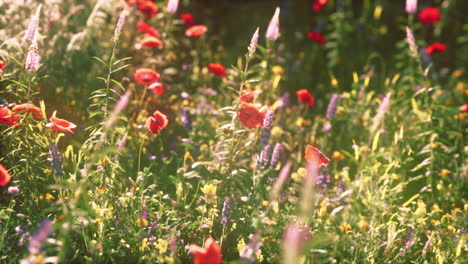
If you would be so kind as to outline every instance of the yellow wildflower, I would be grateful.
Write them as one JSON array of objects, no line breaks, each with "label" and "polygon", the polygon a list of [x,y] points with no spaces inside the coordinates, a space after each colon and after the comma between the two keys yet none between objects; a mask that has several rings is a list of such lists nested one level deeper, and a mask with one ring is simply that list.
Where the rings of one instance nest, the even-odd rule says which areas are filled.
[{"label": "yellow wildflower", "polygon": [[358,222],[358,226],[362,231],[366,231],[369,230],[369,225],[367,221],[363,219],[362,219]]},{"label": "yellow wildflower", "polygon": [[331,86],[337,86],[339,84],[338,80],[334,77],[332,77],[331,82]]},{"label": "yellow wildflower", "polygon": [[334,151],[332,155],[332,159],[339,160],[341,161],[345,159],[345,155],[341,152],[339,151]]},{"label": "yellow wildflower", "polygon": [[295,172],[294,171],[291,175],[291,179],[295,182],[300,182],[301,180],[301,178],[299,174]]},{"label": "yellow wildflower", "polygon": [[155,247],[162,253],[165,253],[167,251],[168,247],[168,243],[167,241],[162,239],[158,239],[156,245],[155,243]]},{"label": "yellow wildflower", "polygon": [[343,223],[339,226],[339,230],[343,233],[347,233],[350,232],[351,228],[351,226],[347,223]]},{"label": "yellow wildflower", "polygon": [[271,136],[275,138],[277,138],[281,137],[281,136],[283,132],[283,131],[280,127],[276,126],[272,128],[271,132]]},{"label": "yellow wildflower", "polygon": [[201,189],[202,192],[207,195],[214,195],[216,193],[217,189],[218,188],[214,185],[212,184],[208,184],[204,186]]},{"label": "yellow wildflower", "polygon": [[147,220],[143,218],[140,218],[136,220],[136,225],[141,228],[146,227],[148,226],[148,222]]},{"label": "yellow wildflower", "polygon": [[299,176],[304,177],[306,175],[307,171],[304,167],[300,167],[302,168],[299,168],[297,172]]},{"label": "yellow wildflower", "polygon": [[451,171],[447,169],[443,169],[440,171],[440,175],[444,178],[449,174],[451,173]]},{"label": "yellow wildflower", "polygon": [[283,67],[279,65],[276,65],[272,67],[272,73],[275,75],[280,75],[284,74],[285,71]]},{"label": "yellow wildflower", "polygon": [[50,193],[46,193],[43,195],[43,199],[48,200],[50,200],[54,198]]}]

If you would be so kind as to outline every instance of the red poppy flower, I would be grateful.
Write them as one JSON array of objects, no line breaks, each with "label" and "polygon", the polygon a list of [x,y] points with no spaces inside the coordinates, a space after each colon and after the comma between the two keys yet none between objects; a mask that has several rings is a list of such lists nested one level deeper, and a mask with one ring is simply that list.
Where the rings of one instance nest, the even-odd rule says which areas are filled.
[{"label": "red poppy flower", "polygon": [[139,21],[136,25],[137,28],[141,33],[146,34],[147,34],[156,38],[159,38],[160,34],[158,30],[154,28],[145,22],[143,21]]},{"label": "red poppy flower", "polygon": [[195,24],[194,18],[193,18],[192,14],[188,13],[182,13],[184,14],[180,14],[180,19],[183,20],[186,25],[191,26]]},{"label": "red poppy flower", "polygon": [[189,247],[189,252],[193,254],[194,254],[194,258],[193,263],[196,264],[221,264],[222,262],[222,254],[221,249],[219,245],[214,239],[210,238],[209,238],[205,241],[205,245],[204,248],[202,248],[196,245],[192,244]]},{"label": "red poppy flower", "polygon": [[20,118],[20,116],[16,114],[14,114],[7,108],[0,107],[0,123],[10,126],[12,126],[18,123],[18,121]]},{"label": "red poppy flower", "polygon": [[160,133],[160,131],[168,125],[168,121],[167,116],[162,113],[158,111],[154,111],[153,116],[147,118],[145,124],[146,128],[152,133],[156,134]]},{"label": "red poppy flower", "polygon": [[307,34],[308,38],[313,41],[321,45],[324,45],[326,43],[326,39],[321,33],[314,31],[309,31]]},{"label": "red poppy flower", "polygon": [[304,89],[299,89],[301,90],[297,90],[296,93],[297,96],[299,101],[308,105],[309,106],[313,106],[315,101],[314,97],[312,95],[308,90]]},{"label": "red poppy flower", "polygon": [[135,3],[135,0],[125,0],[125,2],[126,2],[128,6],[132,7]]},{"label": "red poppy flower", "polygon": [[152,18],[156,15],[158,14],[158,8],[156,4],[150,0],[145,0],[147,1],[137,1],[138,7],[140,11],[144,14],[147,19],[151,19]]},{"label": "red poppy flower", "polygon": [[441,14],[439,10],[436,8],[429,7],[424,9],[419,13],[419,20],[424,24],[433,25],[438,22],[439,22],[441,18]]},{"label": "red poppy flower", "polygon": [[164,90],[163,84],[159,82],[157,82],[153,83],[154,84],[149,85],[148,89],[153,91],[157,96],[161,96],[163,94]]},{"label": "red poppy flower", "polygon": [[0,71],[3,71],[6,65],[5,63],[1,58],[0,60]]},{"label": "red poppy flower", "polygon": [[208,28],[204,25],[195,25],[193,26],[192,26],[187,29],[186,28],[185,35],[188,37],[199,37],[205,34],[208,30]]},{"label": "red poppy flower", "polygon": [[218,63],[208,63],[208,65],[207,66],[209,71],[216,75],[220,77],[225,77],[226,75],[225,67],[222,64]]},{"label": "red poppy flower", "polygon": [[23,103],[25,104],[20,104],[13,107],[12,111],[16,113],[21,112],[30,112],[32,115],[32,117],[40,119],[44,117],[43,116],[41,109],[32,104],[28,103]]},{"label": "red poppy flower", "polygon": [[259,109],[258,107],[253,104],[249,103],[243,103],[240,107],[237,112],[237,115],[239,119],[243,125],[249,128],[257,128],[262,127],[264,118],[267,110],[268,110],[268,107],[263,107]]},{"label": "red poppy flower", "polygon": [[319,166],[320,165],[325,165],[329,163],[330,161],[330,159],[320,152],[320,150],[316,148],[311,146],[312,145],[307,145],[306,149],[305,150],[305,158],[307,162],[317,162]]},{"label": "red poppy flower", "polygon": [[319,12],[327,5],[329,0],[315,0],[312,5],[312,10],[315,12]]},{"label": "red poppy flower", "polygon": [[1,164],[0,165],[0,186],[4,186],[10,182],[12,177],[11,176],[6,168]]},{"label": "red poppy flower", "polygon": [[427,54],[440,53],[444,52],[446,49],[446,45],[445,45],[441,43],[434,43],[426,47],[425,51]]},{"label": "red poppy flower", "polygon": [[460,106],[460,111],[464,112],[468,112],[468,104],[464,104]]},{"label": "red poppy flower", "polygon": [[253,103],[254,99],[255,92],[251,89],[244,89],[241,93],[239,100],[242,102],[249,103]]},{"label": "red poppy flower", "polygon": [[149,68],[140,68],[136,70],[134,74],[134,78],[137,83],[145,85],[149,85],[157,81],[160,77],[159,73]]},{"label": "red poppy flower", "polygon": [[50,123],[46,124],[46,127],[48,127],[55,131],[61,132],[74,134],[75,133],[71,130],[77,127],[76,126],[76,125],[66,120],[54,117],[51,117],[50,119]]},{"label": "red poppy flower", "polygon": [[163,41],[158,38],[151,36],[145,36],[140,42],[140,43],[143,47],[156,48],[161,49],[163,45]]}]

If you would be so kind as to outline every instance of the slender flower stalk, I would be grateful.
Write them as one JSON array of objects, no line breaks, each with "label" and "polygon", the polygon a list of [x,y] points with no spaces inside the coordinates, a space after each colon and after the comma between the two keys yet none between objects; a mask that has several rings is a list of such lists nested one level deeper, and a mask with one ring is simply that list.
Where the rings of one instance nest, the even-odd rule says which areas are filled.
[{"label": "slender flower stalk", "polygon": [[37,8],[35,13],[33,17],[32,17],[25,34],[23,39],[25,40],[23,41],[33,41],[38,32],[38,28],[39,22],[40,13],[42,6],[42,4],[40,4]]},{"label": "slender flower stalk", "polygon": [[292,264],[299,263],[300,255],[303,247],[304,237],[304,233],[298,224],[292,223],[294,224],[290,224],[285,232],[283,240],[283,255],[282,253],[283,258],[282,263],[288,264]]},{"label": "slender flower stalk", "polygon": [[169,13],[176,13],[178,8],[179,0],[168,0],[167,7],[166,6],[166,11]]},{"label": "slender flower stalk", "polygon": [[382,101],[382,102],[377,110],[377,112],[373,120],[373,124],[370,131],[375,132],[377,128],[383,119],[384,116],[388,110],[390,106],[391,91],[387,93],[387,94]]},{"label": "slender flower stalk", "polygon": [[271,199],[272,201],[276,201],[278,198],[283,185],[285,184],[287,179],[290,174],[290,171],[292,163],[291,161],[288,161],[285,166],[284,165],[280,172],[277,179],[274,184],[271,190]]},{"label": "slender flower stalk", "polygon": [[406,12],[408,13],[412,13],[412,14],[416,13],[417,9],[417,0],[406,0]]},{"label": "slender flower stalk", "polygon": [[241,255],[240,254],[241,259],[246,260],[248,264],[254,263],[256,259],[256,255],[258,250],[262,247],[261,237],[260,233],[255,233],[257,234],[252,235],[249,242],[246,246]]},{"label": "slender flower stalk", "polygon": [[417,49],[417,45],[416,45],[414,36],[410,28],[408,27],[406,27],[406,39],[410,49],[410,56],[415,57],[417,57],[418,53]]},{"label": "slender flower stalk", "polygon": [[36,255],[40,253],[45,242],[53,226],[52,222],[47,219],[42,222],[42,223],[38,230],[34,235],[30,237],[29,245],[28,246],[28,250],[32,255]]},{"label": "slender flower stalk", "polygon": [[273,16],[269,23],[266,33],[266,38],[273,41],[278,39],[279,35],[279,19],[280,9],[281,8],[277,7]]},{"label": "slender flower stalk", "polygon": [[327,108],[326,117],[326,118],[330,120],[334,118],[336,111],[339,99],[340,96],[338,94],[334,94],[331,98]]},{"label": "slender flower stalk", "polygon": [[259,33],[259,29],[258,26],[251,39],[251,40],[250,44],[248,48],[248,56],[251,57],[253,56],[256,50],[257,44],[258,46]]},{"label": "slender flower stalk", "polygon": [[116,43],[118,40],[121,34],[122,29],[125,23],[126,13],[126,9],[124,8],[121,13],[118,20],[114,33],[113,38],[114,43]]},{"label": "slender flower stalk", "polygon": [[270,138],[274,111],[272,110],[267,110],[267,111],[264,118],[260,136],[259,145],[262,147],[266,146],[268,143]]},{"label": "slender flower stalk", "polygon": [[110,114],[108,119],[106,120],[105,125],[108,128],[112,127],[111,126],[117,119],[123,110],[125,110],[129,102],[132,91],[133,90],[129,89],[124,93],[126,94],[122,95],[115,105],[112,112]]},{"label": "slender flower stalk", "polygon": [[260,157],[258,161],[259,162],[259,166],[262,170],[263,169],[267,166],[270,159],[270,149],[271,149],[270,145],[268,145],[264,146],[264,147]]},{"label": "slender flower stalk", "polygon": [[225,198],[222,210],[222,215],[221,224],[225,225],[229,222],[228,221],[230,215],[231,201],[229,197],[225,197]]},{"label": "slender flower stalk", "polygon": [[26,55],[25,69],[31,72],[33,72],[37,71],[39,67],[40,55],[38,54],[37,37],[38,33],[35,33],[31,44],[28,50],[27,57]]},{"label": "slender flower stalk", "polygon": [[50,148],[49,149],[51,164],[54,172],[54,176],[57,177],[63,177],[62,164],[62,159],[58,150],[57,145],[56,143],[52,141],[50,144]]},{"label": "slender flower stalk", "polygon": [[276,143],[276,144],[273,151],[270,164],[270,168],[272,169],[276,168],[277,164],[279,163],[280,155],[282,148],[282,144],[280,143]]}]

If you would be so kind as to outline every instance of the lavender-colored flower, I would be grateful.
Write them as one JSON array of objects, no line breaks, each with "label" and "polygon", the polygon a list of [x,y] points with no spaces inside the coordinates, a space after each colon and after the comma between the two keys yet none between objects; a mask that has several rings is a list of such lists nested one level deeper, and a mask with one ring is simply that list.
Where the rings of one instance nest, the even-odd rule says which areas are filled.
[{"label": "lavender-colored flower", "polygon": [[410,28],[408,27],[406,27],[406,39],[410,49],[410,56],[415,57],[418,55],[417,49],[417,45],[416,45],[414,36]]},{"label": "lavender-colored flower", "polygon": [[24,37],[24,41],[33,41],[33,40],[36,36],[38,33],[38,28],[40,13],[42,6],[42,4],[40,4],[37,8],[35,13],[33,17],[32,17],[25,34]]},{"label": "lavender-colored flower", "polygon": [[415,13],[417,10],[417,0],[406,0],[406,12],[409,13]]},{"label": "lavender-colored flower", "polygon": [[58,150],[57,144],[56,143],[52,141],[50,144],[49,152],[50,154],[50,159],[52,167],[54,172],[54,176],[57,177],[61,177],[63,176],[62,165],[62,159]]},{"label": "lavender-colored flower", "polygon": [[414,230],[411,229],[409,233],[405,234],[407,238],[407,242],[406,242],[404,247],[400,248],[400,256],[404,256],[409,249],[414,245],[417,239],[418,238],[414,236]]},{"label": "lavender-colored flower", "polygon": [[266,167],[270,159],[270,149],[271,149],[270,145],[266,145],[265,147],[264,145],[263,151],[261,153],[260,157],[258,161],[258,167],[260,167],[262,169]]},{"label": "lavender-colored flower", "polygon": [[291,161],[288,161],[286,164],[281,170],[272,188],[271,195],[271,200],[277,200],[279,196],[282,186],[285,184],[288,177],[290,175],[290,171],[292,163]]},{"label": "lavender-colored flower", "polygon": [[182,114],[180,118],[181,122],[185,129],[190,130],[192,129],[192,124],[193,120],[190,114],[190,111],[186,109],[183,109],[182,112]]},{"label": "lavender-colored flower", "polygon": [[225,197],[224,204],[223,202],[222,215],[221,224],[225,225],[226,224],[228,223],[228,219],[230,215],[231,201],[229,197]]},{"label": "lavender-colored flower", "polygon": [[274,111],[272,110],[267,110],[267,111],[264,118],[262,127],[261,132],[259,143],[260,146],[263,147],[268,144],[270,138]]},{"label": "lavender-colored flower", "polygon": [[8,190],[7,190],[9,194],[16,194],[20,193],[20,189],[19,188],[14,186],[12,186],[8,187]]},{"label": "lavender-colored flower", "polygon": [[257,45],[258,45],[259,31],[259,29],[258,26],[251,39],[251,40],[250,44],[248,48],[249,56],[251,57],[255,53]]},{"label": "lavender-colored flower", "polygon": [[300,253],[302,250],[304,239],[304,233],[298,224],[289,224],[284,234],[283,241],[283,259],[282,263],[298,263],[299,261]]},{"label": "lavender-colored flower", "polygon": [[40,63],[40,57],[38,53],[37,43],[36,42],[36,38],[34,38],[32,43],[28,50],[27,57],[26,55],[25,69],[26,69],[31,72],[34,72],[38,70]]},{"label": "lavender-colored flower", "polygon": [[169,13],[176,13],[178,8],[179,0],[168,0],[167,7],[166,6],[166,11]]},{"label": "lavender-colored flower", "polygon": [[126,94],[122,95],[115,105],[113,111],[113,112],[118,113],[119,113],[126,109],[127,105],[128,105],[131,93],[131,90],[129,89],[124,93]]},{"label": "lavender-colored flower", "polygon": [[249,242],[246,246],[244,250],[240,255],[241,259],[242,259],[246,260],[248,264],[254,263],[256,259],[256,255],[257,251],[262,247],[262,245],[260,233],[256,233],[256,234],[251,236]]},{"label": "lavender-colored flower", "polygon": [[117,149],[120,150],[121,150],[125,147],[128,133],[125,133],[119,141],[117,145]]},{"label": "lavender-colored flower", "polygon": [[326,173],[320,173],[317,177],[316,182],[316,186],[320,189],[324,190],[327,189],[330,182],[331,178],[330,174]]},{"label": "lavender-colored flower", "polygon": [[291,93],[287,92],[283,94],[277,102],[277,108],[279,109],[283,109],[287,107],[289,103],[290,99],[290,94]]},{"label": "lavender-colored flower", "polygon": [[147,219],[147,217],[148,213],[146,209],[144,209],[141,213],[141,218],[143,219]]},{"label": "lavender-colored flower", "polygon": [[338,182],[338,184],[337,189],[338,193],[343,193],[346,189],[346,187],[344,182],[341,178]]},{"label": "lavender-colored flower", "polygon": [[339,99],[339,95],[337,94],[333,94],[331,98],[327,108],[326,117],[326,118],[330,120],[334,118],[336,111]]},{"label": "lavender-colored flower", "polygon": [[266,33],[266,38],[270,40],[276,40],[279,36],[279,19],[280,9],[281,8],[277,7],[273,16],[269,23]]},{"label": "lavender-colored flower", "polygon": [[390,100],[392,92],[391,91],[387,93],[387,94],[382,101],[382,102],[377,110],[377,112],[373,120],[373,124],[371,128],[371,131],[376,131],[377,126],[378,127],[382,120],[384,116],[388,110],[390,106]]},{"label": "lavender-colored flower", "polygon": [[422,255],[423,257],[426,256],[428,250],[429,250],[433,237],[434,234],[430,234],[432,235],[429,237],[422,250]]},{"label": "lavender-colored flower", "polygon": [[282,148],[283,148],[281,144],[280,143],[276,143],[276,144],[273,151],[271,160],[270,164],[270,168],[275,169],[278,163],[279,163],[280,155]]},{"label": "lavender-colored flower", "polygon": [[39,254],[41,251],[43,245],[49,235],[50,231],[51,231],[53,226],[51,221],[47,219],[45,219],[41,224],[41,225],[38,230],[34,235],[30,237],[28,248],[30,254],[35,255]]},{"label": "lavender-colored flower", "polygon": [[118,21],[116,25],[116,26],[113,37],[114,42],[117,42],[119,38],[123,27],[125,23],[126,11],[126,9],[124,9],[120,14]]}]

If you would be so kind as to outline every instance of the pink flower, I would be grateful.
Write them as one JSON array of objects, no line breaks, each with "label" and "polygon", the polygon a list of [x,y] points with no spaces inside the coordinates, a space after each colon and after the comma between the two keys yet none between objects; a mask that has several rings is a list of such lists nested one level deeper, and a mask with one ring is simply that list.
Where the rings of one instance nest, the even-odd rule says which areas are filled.
[{"label": "pink flower", "polygon": [[169,13],[176,13],[178,8],[179,0],[168,0],[167,7],[166,6],[166,11]]},{"label": "pink flower", "polygon": [[277,7],[273,16],[269,23],[266,33],[266,38],[270,40],[276,40],[279,36],[279,19],[280,9],[281,8]]},{"label": "pink flower", "polygon": [[406,0],[406,12],[409,13],[415,13],[417,10],[417,0]]}]

